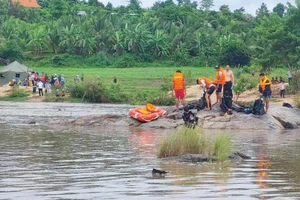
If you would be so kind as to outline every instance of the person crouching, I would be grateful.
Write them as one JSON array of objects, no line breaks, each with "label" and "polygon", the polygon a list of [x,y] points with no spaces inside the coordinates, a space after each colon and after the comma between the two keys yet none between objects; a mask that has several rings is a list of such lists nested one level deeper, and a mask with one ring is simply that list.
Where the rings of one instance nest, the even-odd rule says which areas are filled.
[{"label": "person crouching", "polygon": [[214,92],[216,88],[216,86],[211,79],[203,77],[199,78],[196,81],[197,84],[200,84],[203,89],[205,93],[205,97],[207,104],[206,109],[205,107],[206,112],[207,110],[211,110],[211,96]]}]

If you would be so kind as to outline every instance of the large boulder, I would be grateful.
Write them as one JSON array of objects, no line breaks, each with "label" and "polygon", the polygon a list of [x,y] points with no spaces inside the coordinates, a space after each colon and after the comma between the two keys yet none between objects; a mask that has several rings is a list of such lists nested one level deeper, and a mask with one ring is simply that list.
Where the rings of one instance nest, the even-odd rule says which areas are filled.
[{"label": "large boulder", "polygon": [[270,112],[269,110],[269,115],[273,116],[278,122],[280,122],[283,127],[287,129],[295,129],[300,127],[300,110],[296,108],[289,108],[277,105],[271,105]]},{"label": "large boulder", "polygon": [[259,116],[251,114],[239,113],[234,112],[234,114],[232,115],[224,115],[220,109],[219,106],[214,106],[212,110],[210,111],[198,111],[197,116],[204,129],[209,129],[244,130],[279,130],[283,129],[283,126],[275,119],[270,114]]}]

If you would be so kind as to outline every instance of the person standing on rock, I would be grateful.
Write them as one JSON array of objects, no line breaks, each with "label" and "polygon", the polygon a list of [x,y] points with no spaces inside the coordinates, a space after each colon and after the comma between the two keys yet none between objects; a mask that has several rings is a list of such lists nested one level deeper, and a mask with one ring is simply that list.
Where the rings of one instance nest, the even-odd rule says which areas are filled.
[{"label": "person standing on rock", "polygon": [[203,78],[201,77],[196,80],[197,84],[200,84],[203,89],[205,93],[205,99],[207,103],[207,105],[205,109],[207,112],[207,110],[211,110],[211,100],[210,96],[212,95],[216,88],[216,86],[211,79],[203,77]]},{"label": "person standing on rock", "polygon": [[264,73],[262,73],[259,75],[260,77],[259,90],[262,95],[264,98],[266,105],[265,113],[267,113],[268,112],[270,99],[272,95],[272,83],[270,79],[266,77]]},{"label": "person standing on rock", "polygon": [[234,78],[234,74],[232,70],[231,70],[229,65],[227,65],[225,69],[225,80],[223,96],[224,96],[226,104],[227,109],[228,107],[228,112],[231,113],[232,111],[232,102],[233,94],[232,90],[234,83],[235,79]]},{"label": "person standing on rock", "polygon": [[186,90],[184,77],[181,71],[179,70],[177,70],[173,77],[173,80],[172,93],[175,97],[176,101],[176,109],[177,113],[179,110],[180,101],[182,105],[185,105],[185,100]]},{"label": "person standing on rock", "polygon": [[221,102],[223,91],[223,87],[225,83],[225,80],[226,78],[224,69],[217,65],[215,68],[216,68],[216,77],[214,83],[216,86],[216,94],[217,100],[216,104],[219,104],[220,105],[222,101]]}]

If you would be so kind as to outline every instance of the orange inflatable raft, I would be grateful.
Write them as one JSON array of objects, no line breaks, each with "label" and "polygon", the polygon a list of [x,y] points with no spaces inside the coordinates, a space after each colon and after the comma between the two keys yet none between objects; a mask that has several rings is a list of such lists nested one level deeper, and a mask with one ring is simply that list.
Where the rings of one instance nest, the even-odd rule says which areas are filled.
[{"label": "orange inflatable raft", "polygon": [[158,108],[151,104],[147,104],[146,107],[137,108],[133,109],[130,109],[129,114],[129,116],[142,122],[149,122],[158,118],[165,115],[166,113],[166,111],[160,108]]}]

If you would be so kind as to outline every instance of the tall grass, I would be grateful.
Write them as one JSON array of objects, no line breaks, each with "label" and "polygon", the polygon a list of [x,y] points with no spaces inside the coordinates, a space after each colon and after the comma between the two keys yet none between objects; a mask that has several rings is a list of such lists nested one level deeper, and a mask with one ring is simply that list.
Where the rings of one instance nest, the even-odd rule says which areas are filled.
[{"label": "tall grass", "polygon": [[230,139],[228,134],[223,133],[218,135],[214,141],[209,140],[207,136],[204,133],[203,129],[196,127],[195,129],[191,129],[186,127],[181,127],[172,133],[166,136],[162,139],[158,145],[158,149],[157,154],[158,158],[170,157],[174,156],[178,156],[186,154],[207,154],[212,156],[216,156],[217,160],[222,161],[226,160],[230,154],[231,148],[231,144]]},{"label": "tall grass", "polygon": [[215,140],[214,143],[213,155],[217,157],[217,160],[222,161],[223,161],[227,160],[229,155],[231,152],[231,143],[230,139],[229,134],[224,133],[219,135],[218,135]]}]

